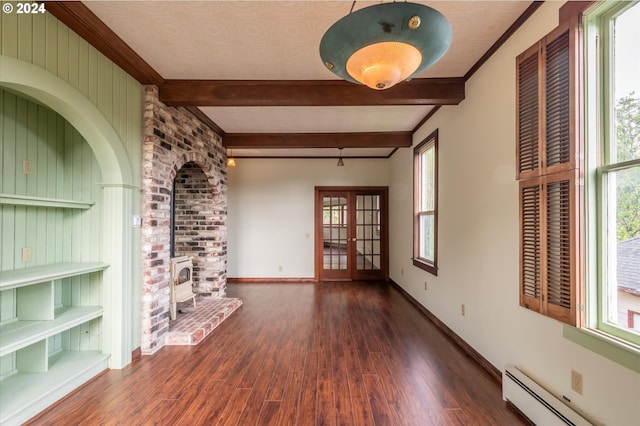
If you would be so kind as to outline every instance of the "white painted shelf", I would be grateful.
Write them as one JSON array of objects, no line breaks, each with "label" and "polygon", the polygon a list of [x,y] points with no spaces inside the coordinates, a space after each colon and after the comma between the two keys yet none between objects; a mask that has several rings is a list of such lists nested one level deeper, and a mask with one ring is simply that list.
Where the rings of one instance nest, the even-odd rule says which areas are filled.
[{"label": "white painted shelf", "polygon": [[73,200],[48,198],[30,196],[26,196],[10,194],[0,194],[0,204],[45,207],[80,209],[89,209],[96,203],[90,202],[85,202]]},{"label": "white painted shelf", "polygon": [[47,372],[35,373],[20,372],[0,381],[0,399],[1,403],[0,416],[0,425],[19,425],[32,417],[56,401],[108,368],[109,355],[92,351],[64,351],[49,357],[49,368]]},{"label": "white painted shelf", "polygon": [[16,321],[0,327],[0,356],[6,355],[52,336],[101,316],[103,312],[103,307],[64,307],[56,310],[54,320],[24,321]]},{"label": "white painted shelf", "polygon": [[0,290],[6,290],[19,287],[27,286],[43,282],[75,276],[83,275],[89,273],[103,270],[107,268],[110,264],[98,262],[69,262],[63,263],[44,265],[5,271],[0,271]]},{"label": "white painted shelf", "polygon": [[[8,293],[15,303],[15,316],[12,321],[0,326],[0,355],[9,362],[13,370],[0,381],[0,425],[21,424],[104,370],[108,368],[109,355],[98,351],[88,350],[72,351],[59,349],[75,349],[86,346],[76,344],[72,347],[58,344],[59,337],[74,335],[88,344],[90,337],[85,334],[93,326],[92,321],[99,321],[103,314],[103,306],[82,306],[93,299],[80,297],[82,292],[78,292],[81,301],[70,297],[70,305],[62,305],[57,292],[71,289],[75,284],[64,282],[60,284],[56,280],[104,271],[110,264],[99,262],[65,262],[5,271],[0,271],[0,291]],[[57,352],[50,356],[52,350]],[[58,285],[63,286],[57,291]]]}]

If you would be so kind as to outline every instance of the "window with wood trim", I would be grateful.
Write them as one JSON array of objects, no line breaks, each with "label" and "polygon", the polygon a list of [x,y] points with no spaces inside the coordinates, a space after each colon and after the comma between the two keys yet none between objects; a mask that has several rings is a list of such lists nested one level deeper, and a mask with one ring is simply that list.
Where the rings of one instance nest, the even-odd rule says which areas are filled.
[{"label": "window with wood trim", "polygon": [[587,127],[586,196],[592,209],[587,226],[587,244],[586,253],[592,267],[587,270],[587,284],[589,289],[587,326],[634,345],[636,351],[640,350],[640,331],[632,312],[640,312],[640,78],[640,62],[638,58],[638,39],[640,35],[640,2],[602,2],[590,11],[585,22],[587,60],[590,66],[586,68]]},{"label": "window with wood trim", "polygon": [[580,40],[576,21],[562,25],[517,57],[516,64],[517,88],[517,145],[516,149],[517,177],[520,182],[520,305],[572,325],[582,324],[583,296],[580,268],[581,242],[580,222],[582,215],[581,198],[582,200],[579,121],[577,114],[580,109],[577,71]]},{"label": "window with wood trim", "polygon": [[413,261],[414,265],[437,276],[437,215],[438,139],[438,131],[436,130],[414,148],[414,240]]}]

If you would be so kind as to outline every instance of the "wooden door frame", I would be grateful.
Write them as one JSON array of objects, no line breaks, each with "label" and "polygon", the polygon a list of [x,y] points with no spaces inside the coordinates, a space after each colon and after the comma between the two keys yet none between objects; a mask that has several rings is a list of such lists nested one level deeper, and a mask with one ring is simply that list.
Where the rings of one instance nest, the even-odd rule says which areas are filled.
[{"label": "wooden door frame", "polygon": [[381,244],[380,251],[381,259],[380,272],[381,278],[388,282],[389,278],[389,226],[388,213],[389,209],[388,190],[388,186],[316,186],[314,196],[314,278],[315,282],[320,282],[320,275],[323,265],[323,259],[324,249],[322,244],[324,239],[323,232],[323,217],[322,213],[323,201],[321,195],[322,192],[344,192],[347,197],[354,192],[369,192],[373,194],[380,195],[381,199],[380,210],[381,214],[380,223],[381,228],[380,239]]}]

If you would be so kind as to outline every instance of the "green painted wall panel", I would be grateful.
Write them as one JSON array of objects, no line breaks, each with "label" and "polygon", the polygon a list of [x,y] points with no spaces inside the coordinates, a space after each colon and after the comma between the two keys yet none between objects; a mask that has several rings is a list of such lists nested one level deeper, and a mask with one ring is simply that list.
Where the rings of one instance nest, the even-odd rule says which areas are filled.
[{"label": "green painted wall panel", "polygon": [[65,81],[69,82],[69,54],[68,47],[69,29],[65,26],[59,25],[57,33],[57,75]]},{"label": "green painted wall panel", "polygon": [[[46,39],[46,31],[47,19],[46,14],[36,14],[32,15],[33,23],[32,27],[33,33],[33,40],[42,40]],[[33,50],[32,63],[43,68],[46,67],[46,43],[37,42],[32,45]]]},{"label": "green painted wall panel", "polygon": [[[88,211],[70,211],[62,209],[0,206],[0,231],[2,235],[0,262],[0,270],[24,267],[21,257],[21,248],[26,244],[34,244],[34,262],[50,263],[71,260],[100,259],[103,243],[101,234],[92,230],[101,229],[103,209],[101,205],[104,190],[97,183],[101,181],[101,172],[88,144],[78,135],[71,135],[70,125],[56,113],[35,105],[35,120],[32,114],[34,106],[24,99],[0,90],[0,111],[2,146],[0,150],[0,191],[58,198],[88,200],[99,203]],[[67,82],[85,96],[106,118],[120,138],[131,165],[135,185],[140,185],[141,174],[141,148],[142,92],[140,84],[47,12],[43,15],[0,14],[0,54],[20,59],[40,67]],[[133,348],[139,346],[139,321],[138,314],[140,273],[138,267],[140,246],[137,238],[130,243],[132,254],[130,276],[134,285],[133,294],[124,296],[134,300],[133,329],[128,337]],[[100,305],[103,290],[98,279],[91,277],[87,279],[83,296]],[[103,323],[95,320],[89,327],[96,337],[89,338],[89,347],[99,349]],[[16,117],[18,101],[27,124],[22,128],[21,145],[16,140]],[[140,197],[138,191],[133,191],[130,214],[140,214]],[[28,157],[33,163],[34,174],[29,176],[22,175],[22,160]],[[50,350],[55,351],[62,347],[62,336],[51,340]],[[28,232],[34,222],[35,234]],[[0,368],[1,376],[5,368]]]},{"label": "green painted wall panel", "polygon": [[28,62],[32,62],[33,56],[32,57],[33,35],[33,19],[27,19],[22,23],[21,23],[19,31],[20,31],[19,36],[17,41],[18,45],[18,58]]},{"label": "green painted wall panel", "polygon": [[68,80],[71,85],[76,88],[79,88],[79,41],[78,37],[70,36],[68,39],[68,62],[67,66],[69,74],[69,78]]},{"label": "green painted wall panel", "polygon": [[56,18],[46,13],[46,32],[43,39],[37,39],[36,41],[45,45],[46,51],[46,60],[45,69],[57,76],[58,64],[57,34],[59,24]]},{"label": "green painted wall panel", "polygon": [[[53,111],[5,91],[0,90],[3,101],[3,161],[2,165],[3,191],[12,194],[50,198],[60,198],[97,203],[92,209],[68,211],[46,207],[16,206],[7,205],[2,207],[2,257],[0,261],[0,271],[50,263],[54,261],[80,261],[99,260],[101,241],[101,234],[89,231],[100,228],[101,210],[100,168],[90,146],[72,126]],[[32,262],[22,262],[22,247],[32,247]],[[23,160],[32,161],[32,172],[28,174],[23,173]],[[61,259],[56,255],[63,247]]]},{"label": "green painted wall panel", "polygon": [[16,187],[15,174],[15,168],[16,144],[14,143],[16,138],[16,96],[3,92],[3,116],[2,143],[0,147],[3,151],[2,166],[2,170],[0,174],[2,177],[2,184],[0,190],[4,192],[14,193]]},{"label": "green painted wall panel", "polygon": [[1,13],[0,18],[2,22],[2,29],[0,44],[4,55],[5,54],[14,57],[18,57],[18,14],[13,14]]}]

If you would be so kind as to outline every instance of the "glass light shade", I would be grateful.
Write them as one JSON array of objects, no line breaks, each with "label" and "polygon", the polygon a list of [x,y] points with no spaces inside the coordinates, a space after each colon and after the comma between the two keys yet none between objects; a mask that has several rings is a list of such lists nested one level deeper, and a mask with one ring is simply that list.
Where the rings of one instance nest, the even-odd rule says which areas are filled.
[{"label": "glass light shade", "polygon": [[381,90],[389,88],[413,74],[422,62],[422,55],[419,50],[410,44],[399,42],[382,42],[366,46],[358,50],[347,60],[346,67],[348,73],[357,81],[373,89]]},{"label": "glass light shade", "polygon": [[366,85],[375,89],[388,89],[397,83],[414,77],[438,61],[446,52],[451,44],[453,35],[451,26],[446,18],[439,11],[424,5],[408,2],[389,2],[366,7],[350,13],[333,24],[325,33],[320,42],[319,51],[322,62],[332,73],[349,82]]},{"label": "glass light shade", "polygon": [[236,166],[235,159],[233,157],[229,157],[227,160],[227,166],[231,167],[235,167]]}]

